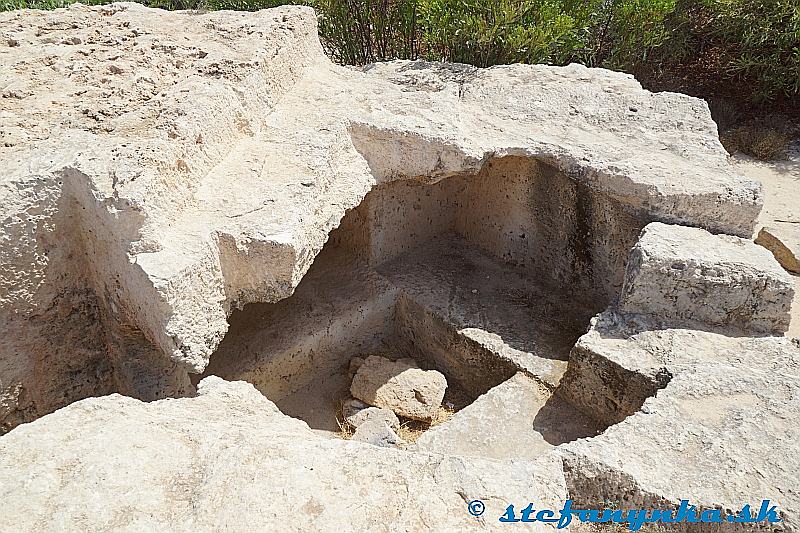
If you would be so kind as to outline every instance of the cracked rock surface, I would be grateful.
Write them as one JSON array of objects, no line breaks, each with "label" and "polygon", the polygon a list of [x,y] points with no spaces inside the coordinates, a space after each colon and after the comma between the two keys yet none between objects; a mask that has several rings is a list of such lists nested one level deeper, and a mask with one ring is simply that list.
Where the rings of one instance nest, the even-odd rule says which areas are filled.
[{"label": "cracked rock surface", "polygon": [[[684,95],[646,92],[631,76],[599,69],[518,65],[489,68],[399,61],[356,69],[332,65],[321,49],[311,8],[285,7],[256,12],[170,12],[123,3],[104,6],[0,13],[0,434],[0,531],[422,530],[509,529],[495,520],[510,502],[557,510],[568,496],[583,505],[662,506],[687,498],[707,508],[734,509],[755,499],[773,499],[784,514],[780,530],[797,531],[800,510],[797,415],[800,410],[800,346],[783,335],[793,291],[770,253],[749,242],[762,206],[761,184],[742,178],[728,160],[705,102]],[[416,342],[440,349],[442,371],[462,379],[476,400],[407,451],[326,437],[283,413],[250,384],[210,376],[196,384],[228,330],[231,312],[250,303],[286,303],[293,295],[303,321],[279,306],[251,316],[256,329],[229,342],[238,373],[288,394],[293,373],[340,363],[334,333],[354,331],[358,347],[373,339],[357,320],[397,320],[405,333],[425,333]],[[344,268],[352,258],[337,256],[305,276],[347,213],[356,221],[353,240],[371,240],[365,271]],[[530,284],[531,276],[551,269],[538,255],[556,257],[556,282],[576,288],[595,317],[585,335],[565,291]],[[399,244],[386,235],[415,212],[444,214],[424,240],[416,232]],[[330,349],[295,351],[299,323],[312,326]],[[260,367],[265,337],[285,359],[284,375]],[[485,521],[466,512],[472,498],[486,502]],[[468,369],[451,347],[471,349]],[[509,237],[488,257],[496,236]],[[504,424],[492,424],[493,413],[506,413]],[[501,435],[522,435],[511,446]],[[558,424],[568,410],[572,425]]]},{"label": "cracked rock surface", "polygon": [[[492,516],[501,514],[509,500],[523,501],[534,490],[545,506],[562,506],[566,488],[557,457],[503,464],[490,460],[405,452],[357,442],[318,437],[302,422],[281,414],[274,405],[249,384],[210,377],[200,383],[198,398],[161,400],[150,404],[117,395],[80,401],[45,418],[18,428],[0,440],[0,480],[11,481],[24,469],[27,480],[0,484],[0,495],[7,508],[0,516],[2,531],[77,531],[81,530],[174,531],[377,531],[460,530],[478,525],[466,511],[466,499],[482,498]],[[44,502],[69,493],[69,503],[51,505]],[[508,526],[487,519],[484,528],[500,531]],[[51,421],[62,429],[52,432]]]},{"label": "cracked rock surface", "polygon": [[422,370],[412,361],[392,361],[379,356],[369,356],[358,369],[353,379],[350,390],[354,397],[374,406],[391,410],[397,415],[416,420],[431,421],[442,403],[447,385],[446,377],[436,370]]},{"label": "cracked rock surface", "polygon": [[[479,170],[486,158],[507,155],[534,157],[551,163],[589,187],[662,221],[693,224],[736,235],[750,236],[762,201],[759,184],[742,179],[727,162],[705,103],[682,95],[645,92],[631,76],[573,65],[562,68],[518,65],[481,70],[413,62],[391,62],[359,70],[332,65],[320,47],[311,9],[283,7],[256,13],[170,13],[125,3],[99,7],[78,6],[47,13],[20,11],[0,14],[3,38],[19,44],[0,48],[0,62],[18,96],[5,98],[0,127],[11,136],[2,149],[4,234],[28,233],[51,220],[43,206],[27,216],[31,197],[55,210],[60,198],[74,199],[88,243],[90,282],[111,306],[116,318],[137,327],[175,362],[194,372],[201,372],[226,330],[230,308],[255,301],[274,301],[289,296],[346,210],[356,206],[374,185],[403,176],[433,179]],[[47,278],[48,263],[41,244],[33,240],[14,250],[4,247],[3,303],[38,304],[37,285]],[[21,287],[10,280],[26,278]]]}]

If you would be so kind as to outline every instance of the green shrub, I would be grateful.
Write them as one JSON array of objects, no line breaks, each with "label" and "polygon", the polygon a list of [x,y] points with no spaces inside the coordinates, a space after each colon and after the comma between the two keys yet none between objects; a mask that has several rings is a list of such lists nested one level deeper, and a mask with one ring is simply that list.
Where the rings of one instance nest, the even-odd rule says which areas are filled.
[{"label": "green shrub", "polygon": [[760,100],[771,99],[782,94],[787,96],[800,94],[800,4],[795,0],[703,0],[704,7],[708,10],[709,19],[706,24],[695,29],[700,37],[706,39],[719,54],[720,67],[730,76],[739,77],[754,84],[754,96]]},{"label": "green shrub", "polygon": [[320,15],[319,25],[321,37],[328,51],[333,58],[341,63],[361,65],[382,60],[418,57],[417,4],[416,0],[315,0],[310,2],[317,10]]},{"label": "green shrub", "polygon": [[419,24],[428,58],[470,63],[480,66],[517,62],[563,64],[574,60],[593,66],[625,67],[647,60],[649,51],[664,44],[670,35],[663,21],[675,10],[675,0],[419,0]]},{"label": "green shrub", "polygon": [[[177,0],[179,1],[196,2],[199,9],[216,10],[226,10],[255,11],[284,5],[295,4],[303,4],[304,2],[288,0]],[[146,2],[160,1],[158,0],[143,0]],[[174,1],[172,0],[163,0],[166,1]]]},{"label": "green shrub", "polygon": [[[664,70],[668,76],[681,77],[686,69],[701,65],[706,79],[735,84],[739,93],[763,101],[786,96],[800,98],[800,2],[795,0],[141,0],[146,5],[171,9],[222,9],[255,10],[290,3],[303,3],[314,6],[320,15],[320,35],[329,53],[338,63],[361,64],[397,58],[441,60],[468,63],[479,66],[520,62],[559,64],[573,62],[630,71],[646,79]],[[74,0],[0,0],[0,10],[34,7],[47,9],[67,5]],[[83,0],[93,5],[107,0]]]},{"label": "green shrub", "polygon": [[427,58],[467,63],[479,66],[521,62],[534,63],[563,63],[574,55],[576,49],[581,47],[578,29],[586,25],[586,17],[589,12],[583,0],[419,0],[419,25],[425,47],[425,54]]},{"label": "green shrub", "polygon": [[[78,0],[0,0],[0,11],[9,11],[17,9],[40,9],[47,10],[65,7],[77,1]],[[81,2],[90,5],[95,5],[104,3],[108,3],[107,1],[87,0]]]},{"label": "green shrub", "polygon": [[671,39],[671,29],[667,24],[675,10],[677,0],[602,0],[592,2],[592,11],[588,18],[589,24],[585,31],[586,50],[590,54],[577,58],[588,65],[620,69],[634,69],[652,60],[653,54],[658,52]]}]

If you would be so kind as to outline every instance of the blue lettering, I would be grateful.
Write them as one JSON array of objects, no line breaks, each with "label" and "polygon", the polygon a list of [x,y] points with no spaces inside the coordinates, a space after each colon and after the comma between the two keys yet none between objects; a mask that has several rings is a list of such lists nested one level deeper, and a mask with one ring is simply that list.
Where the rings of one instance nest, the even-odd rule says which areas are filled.
[{"label": "blue lettering", "polygon": [[557,529],[563,529],[567,527],[570,523],[572,519],[572,499],[566,500],[562,509],[560,512],[560,518],[557,525]]},{"label": "blue lettering", "polygon": [[598,510],[587,510],[582,512],[580,516],[582,521],[587,521],[591,523],[599,523],[601,520],[601,512]]},{"label": "blue lettering", "polygon": [[628,526],[631,531],[638,531],[646,523],[655,522],[659,520],[661,513],[659,510],[651,510],[649,516],[646,509],[641,509],[634,512],[632,510],[629,514],[629,524]]},{"label": "blue lettering", "polygon": [[672,523],[735,523],[766,522],[772,523],[781,522],[782,520],[775,505],[770,505],[770,500],[763,500],[757,515],[753,513],[751,505],[747,504],[737,513],[725,514],[719,509],[706,509],[699,513],[696,506],[690,505],[688,500],[681,500],[679,506],[671,510],[649,509],[616,510],[606,509],[573,509],[573,500],[566,500],[561,510],[557,512],[549,509],[536,510],[533,503],[528,503],[518,516],[512,503],[499,518],[500,523],[512,523],[516,522],[531,523],[537,522],[548,523],[555,523],[557,529],[567,528],[575,517],[582,522],[597,523],[606,523],[611,522],[619,524],[625,523],[630,531],[637,532],[646,524],[659,522],[667,524]]},{"label": "blue lettering", "polygon": [[662,510],[660,519],[662,523],[673,523],[677,522],[677,511],[672,511]]},{"label": "blue lettering", "polygon": [[738,514],[735,520],[738,523],[747,523],[755,521],[755,517],[753,517],[751,512],[751,508],[749,504],[746,504]]},{"label": "blue lettering", "polygon": [[552,518],[556,515],[552,510],[544,509],[538,512],[536,516],[536,520],[540,522],[551,523],[559,521],[557,518]]},{"label": "blue lettering", "polygon": [[535,518],[531,518],[531,516],[534,511],[532,503],[529,503],[527,507],[521,511],[521,522],[527,523],[530,522],[535,522],[536,520]]},{"label": "blue lettering", "polygon": [[500,522],[507,523],[518,522],[521,520],[516,517],[515,513],[514,504],[510,504],[506,509],[503,515],[499,519]]},{"label": "blue lettering", "polygon": [[696,506],[688,506],[688,500],[681,500],[680,505],[677,511],[676,516],[676,522],[698,523],[700,520],[696,512]]},{"label": "blue lettering", "polygon": [[782,520],[777,514],[777,506],[770,506],[770,500],[763,500],[756,521],[762,521],[766,520],[770,523],[774,523],[779,522]]},{"label": "blue lettering", "polygon": [[611,521],[615,523],[621,523],[628,522],[628,518],[623,516],[624,511],[620,510],[614,510],[611,515]]},{"label": "blue lettering", "polygon": [[722,523],[723,521],[720,510],[716,509],[710,509],[702,512],[700,519],[703,523]]}]

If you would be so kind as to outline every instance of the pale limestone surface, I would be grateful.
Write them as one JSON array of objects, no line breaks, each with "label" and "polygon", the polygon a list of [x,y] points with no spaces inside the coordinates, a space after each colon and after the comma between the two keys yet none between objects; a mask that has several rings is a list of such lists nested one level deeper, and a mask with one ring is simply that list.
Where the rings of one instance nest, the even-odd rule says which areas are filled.
[{"label": "pale limestone surface", "polygon": [[655,320],[673,324],[731,328],[742,332],[783,334],[789,327],[791,303],[794,295],[794,280],[781,267],[769,251],[745,239],[723,235],[713,235],[702,229],[658,223],[652,223],[644,228],[639,240],[632,250],[619,303],[620,310],[625,313],[650,315]]},{"label": "pale limestone surface", "polygon": [[[748,320],[722,332],[718,326],[719,307],[736,294],[710,284],[708,297],[681,300],[697,307],[693,312],[679,300],[667,305],[663,298],[637,298],[636,305],[626,308],[625,293],[619,302],[594,319],[588,332],[577,341],[559,389],[572,404],[611,426],[598,437],[570,442],[560,447],[570,490],[584,505],[609,498],[633,506],[670,506],[685,498],[702,507],[736,511],[751,500],[771,499],[782,512],[781,530],[796,531],[800,522],[800,479],[797,449],[798,429],[795,421],[800,389],[800,344],[781,335],[748,337]],[[793,291],[768,292],[769,286],[782,279],[781,285],[791,287],[792,280],[765,250],[736,238],[707,235],[696,229],[650,224],[632,253],[656,270],[657,276],[636,264],[626,272],[625,286],[646,295],[675,292],[669,278],[691,282],[687,286],[704,287],[712,270],[723,278],[728,272],[743,276],[733,287],[752,303],[750,309],[781,309],[784,314],[792,300]],[[668,324],[677,311],[683,309],[690,323]],[[684,266],[673,276],[664,276],[678,260]],[[749,283],[746,276],[760,276],[760,282]],[[764,292],[749,294],[750,286]]]},{"label": "pale limestone surface", "polygon": [[392,429],[398,429],[400,424],[398,418],[392,410],[386,408],[370,407],[366,406],[356,410],[351,410],[350,412],[344,411],[343,414],[346,422],[354,428],[358,428],[367,421],[376,420],[383,422]]},{"label": "pale limestone surface", "polygon": [[[687,497],[705,506],[734,507],[761,498],[774,498],[785,514],[784,530],[798,530],[798,346],[782,336],[752,338],[754,321],[777,331],[791,291],[760,291],[780,278],[770,257],[728,252],[734,237],[690,233],[676,241],[665,231],[647,232],[639,248],[668,252],[663,257],[726,267],[753,311],[744,322],[716,312],[732,291],[722,283],[712,298],[679,305],[680,329],[658,318],[677,309],[650,298],[636,300],[636,315],[623,312],[614,302],[624,281],[640,295],[675,289],[672,278],[625,271],[628,253],[645,224],[657,221],[750,238],[762,203],[761,188],[730,165],[704,102],[682,95],[645,92],[631,76],[598,69],[515,65],[487,69],[403,61],[357,69],[334,66],[323,55],[312,10],[294,6],[252,13],[170,13],[129,4],[0,14],[0,68],[5,75],[0,118],[0,433],[86,396],[121,392],[150,400],[193,393],[188,373],[202,372],[217,349],[217,369],[233,369],[264,391],[288,394],[317,383],[309,369],[346,375],[349,358],[378,349],[386,329],[411,337],[420,333],[431,364],[455,375],[477,400],[425,439],[432,451],[404,451],[323,437],[278,410],[250,385],[205,378],[196,397],[143,402],[117,395],[80,401],[9,432],[0,439],[0,529],[170,531],[260,530],[387,531],[509,529],[495,521],[507,504],[534,501],[542,508],[558,508],[567,495],[590,507],[600,503],[662,505]],[[277,303],[244,319],[224,350],[218,348],[233,310],[251,302]],[[581,410],[593,431],[545,435],[567,410]],[[347,256],[315,262],[326,241],[340,244],[369,266]],[[476,497],[488,503],[485,521],[469,517],[465,503]],[[519,416],[503,427],[491,415],[502,408]],[[569,353],[587,318],[607,306]],[[478,432],[498,430],[511,438],[494,442]],[[721,320],[734,331],[710,332]],[[513,446],[516,437],[533,448],[521,451]],[[551,272],[553,285],[534,284]],[[690,278],[693,288],[714,280]]]},{"label": "pale limestone surface", "polygon": [[399,416],[422,421],[431,421],[440,407],[447,387],[446,376],[435,370],[422,370],[411,360],[402,360],[392,361],[383,357],[370,355],[357,370],[349,390],[354,397],[374,406],[389,409]]},{"label": "pale limestone surface", "polygon": [[[48,13],[12,12],[0,15],[3,40],[0,61],[16,97],[6,98],[0,126],[8,137],[3,148],[3,217],[14,222],[2,231],[26,243],[12,254],[5,247],[2,302],[19,308],[42,305],[37,289],[48,276],[45,249],[31,237],[37,225],[53,225],[48,231],[62,233],[51,217],[71,201],[81,215],[75,220],[92,260],[88,265],[90,287],[104,298],[113,318],[140,329],[160,350],[192,372],[202,371],[227,328],[226,316],[233,307],[254,301],[275,301],[290,295],[346,209],[355,207],[375,184],[405,176],[428,176],[430,180],[479,169],[488,159],[511,155],[544,159],[592,189],[659,220],[698,225],[733,234],[750,235],[761,203],[760,186],[740,177],[727,162],[705,103],[682,95],[644,92],[631,76],[573,65],[562,68],[520,65],[482,70],[417,62],[393,62],[359,70],[334,66],[324,55],[317,39],[313,11],[292,6],[256,13],[170,13],[126,3],[101,7],[76,7]],[[47,205],[26,217],[33,197]]]},{"label": "pale limestone surface", "polygon": [[556,396],[545,386],[523,372],[518,372],[513,377],[491,389],[468,406],[456,413],[451,419],[424,432],[416,441],[415,448],[424,451],[477,457],[501,459],[533,459],[545,454],[557,445],[580,438],[591,437],[599,433],[602,427],[593,420]]},{"label": "pale limestone surface", "polygon": [[[0,522],[1,531],[127,531],[131,532],[294,531],[353,532],[372,531],[507,531],[507,525],[496,522],[509,501],[526,501],[533,493],[543,505],[559,508],[567,495],[559,460],[555,456],[511,463],[394,450],[346,440],[321,438],[300,421],[286,416],[249,384],[211,377],[200,383],[198,398],[161,400],[150,404],[117,395],[78,402],[32,423],[20,426],[0,440],[0,498],[4,502]],[[486,519],[480,522],[467,513],[467,501],[480,498],[486,503]],[[533,531],[553,530],[538,523]]]},{"label": "pale limestone surface", "polygon": [[[588,332],[577,341],[560,387],[568,401],[608,424],[616,424],[594,439],[574,441],[561,447],[570,490],[585,502],[624,497],[626,503],[635,506],[671,505],[688,498],[701,507],[737,510],[749,500],[772,499],[782,510],[785,530],[796,531],[800,514],[800,479],[797,449],[798,428],[794,421],[800,389],[800,344],[782,335],[749,337],[746,322],[720,333],[715,306],[724,305],[726,293],[718,287],[708,298],[695,298],[697,308],[689,324],[666,324],[662,317],[681,307],[669,307],[659,298],[639,299],[635,314],[626,313],[625,298],[594,319]],[[697,229],[650,225],[631,256],[639,254],[647,261],[670,268],[670,261],[680,260],[689,268],[702,264],[724,276],[727,269],[749,275],[767,276],[792,279],[780,269],[769,253],[748,242],[699,234]],[[625,287],[635,286],[641,294],[655,294],[673,289],[666,279],[636,267],[627,270]],[[756,305],[788,309],[794,292],[747,294],[747,281],[737,286]],[[668,257],[658,251],[675,250],[676,245],[688,253]],[[771,280],[763,280],[753,286],[768,289]],[[763,264],[765,252],[771,264]]]},{"label": "pale limestone surface", "polygon": [[[762,184],[764,192],[764,206],[758,218],[755,235],[756,242],[772,251],[778,261],[788,270],[796,273],[800,272],[800,141],[796,141],[789,147],[787,160],[777,161],[759,161],[738,153],[732,158],[736,169],[746,177]],[[787,333],[791,337],[800,338],[800,273],[795,278],[796,289],[795,301],[792,307],[792,322]]]},{"label": "pale limestone surface", "polygon": [[[589,353],[574,362],[585,392],[594,383],[585,375],[602,373],[624,376],[627,389],[620,390],[619,384],[611,380],[591,398],[577,391],[573,394],[586,405],[607,405],[625,419],[596,438],[564,444],[565,470],[572,493],[585,503],[623,498],[629,506],[668,506],[686,498],[703,507],[736,510],[746,503],[759,504],[762,499],[771,499],[783,513],[783,530],[796,531],[800,522],[800,467],[798,460],[796,415],[800,394],[800,346],[783,337],[752,338],[730,337],[714,333],[678,329],[650,330],[630,326],[631,320],[619,319],[595,325],[575,349]],[[643,384],[639,391],[632,388],[637,384]]]},{"label": "pale limestone surface", "polygon": [[363,442],[374,446],[385,447],[401,447],[407,444],[398,436],[387,421],[374,417],[360,423],[350,439],[357,442]]},{"label": "pale limestone surface", "polygon": [[[215,243],[227,238],[205,226],[183,228],[177,238],[170,237],[177,213],[203,205],[198,179],[215,167],[237,140],[249,138],[264,124],[264,114],[294,85],[307,58],[319,54],[315,23],[308,9],[255,14],[173,15],[131,4],[91,8],[80,6],[49,12],[15,11],[0,14],[0,69],[5,89],[0,112],[0,162],[0,322],[5,333],[0,348],[0,431],[84,397],[118,391],[145,399],[192,393],[186,369],[197,369],[196,346],[215,346],[225,328],[221,276],[222,267]],[[162,254],[168,267],[159,266],[159,251],[171,241],[176,247]],[[216,252],[197,254],[199,240],[211,246]],[[235,223],[239,215],[231,210],[221,218]]]}]

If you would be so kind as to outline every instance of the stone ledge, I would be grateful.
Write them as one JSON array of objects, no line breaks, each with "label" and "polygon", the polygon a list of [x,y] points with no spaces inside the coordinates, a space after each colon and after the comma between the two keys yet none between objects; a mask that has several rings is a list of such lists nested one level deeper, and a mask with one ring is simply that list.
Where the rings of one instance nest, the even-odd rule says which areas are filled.
[{"label": "stone ledge", "polygon": [[789,328],[791,303],[794,295],[794,280],[784,271],[767,250],[745,239],[722,235],[712,235],[703,229],[652,223],[644,228],[638,242],[632,250],[619,303],[621,313],[647,315],[655,321],[668,325],[692,325],[737,331],[742,334],[751,333],[781,334]]}]

